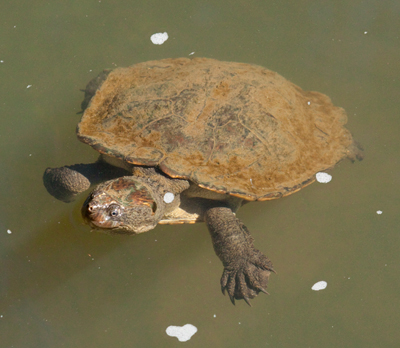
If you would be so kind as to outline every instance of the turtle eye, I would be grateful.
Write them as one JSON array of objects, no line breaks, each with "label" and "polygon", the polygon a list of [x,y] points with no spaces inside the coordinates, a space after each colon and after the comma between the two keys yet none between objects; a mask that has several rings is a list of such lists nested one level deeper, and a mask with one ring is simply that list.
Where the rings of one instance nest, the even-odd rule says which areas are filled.
[{"label": "turtle eye", "polygon": [[113,204],[109,206],[108,212],[110,217],[116,217],[120,215],[120,207],[118,205],[114,204]]}]

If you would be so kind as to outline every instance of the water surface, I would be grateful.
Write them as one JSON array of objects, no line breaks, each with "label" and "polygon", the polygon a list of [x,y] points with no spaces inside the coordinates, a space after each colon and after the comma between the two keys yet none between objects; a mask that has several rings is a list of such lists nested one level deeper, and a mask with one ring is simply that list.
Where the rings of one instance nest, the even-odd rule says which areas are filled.
[{"label": "water surface", "polygon": [[[101,0],[60,1],[5,1],[0,12],[0,111],[2,123],[0,130],[1,159],[0,208],[0,327],[1,347],[173,347],[184,344],[190,347],[396,347],[400,345],[399,322],[399,192],[400,148],[399,144],[400,6],[398,1],[236,1],[111,1]],[[335,104],[346,108],[349,118],[348,127],[365,148],[365,160],[359,163],[341,162],[331,173],[333,180],[328,184],[314,184],[296,194],[280,200],[246,205],[238,214],[252,232],[256,245],[272,259],[278,274],[271,277],[268,296],[261,295],[252,301],[252,309],[240,300],[235,307],[220,292],[219,283],[222,267],[214,252],[205,226],[159,226],[153,231],[137,237],[119,237],[93,233],[82,223],[79,211],[84,198],[66,205],[48,195],[42,184],[42,175],[45,167],[93,161],[97,155],[93,150],[76,139],[75,132],[82,97],[81,88],[102,69],[162,58],[189,56],[197,56],[258,64],[274,70],[305,89],[320,91],[330,96]],[[198,327],[198,331],[187,343],[181,343],[165,333],[167,326],[188,324]],[[149,37],[156,32],[168,32],[169,38],[163,45],[154,45]],[[327,289],[317,292],[310,289],[320,279],[328,283]]]}]

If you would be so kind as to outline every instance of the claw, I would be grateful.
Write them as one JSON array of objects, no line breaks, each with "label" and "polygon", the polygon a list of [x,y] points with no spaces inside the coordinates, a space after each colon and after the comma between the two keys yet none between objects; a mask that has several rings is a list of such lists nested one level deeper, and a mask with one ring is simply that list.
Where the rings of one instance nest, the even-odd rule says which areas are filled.
[{"label": "claw", "polygon": [[271,267],[273,266],[260,265],[262,266],[258,266],[264,270],[270,271],[271,272],[277,274],[277,272]]},{"label": "claw", "polygon": [[225,287],[222,287],[221,285],[221,290],[223,295],[225,296],[225,289],[226,291]]},{"label": "claw", "polygon": [[235,305],[235,298],[231,295],[229,294],[230,299],[233,305]]},{"label": "claw", "polygon": [[[226,289],[229,277],[229,272],[228,272],[224,269],[222,276],[220,280],[221,289]],[[224,292],[226,290],[223,290],[223,294]]]},{"label": "claw", "polygon": [[264,293],[268,295],[270,295],[264,288],[260,287],[257,289]]},{"label": "claw", "polygon": [[246,296],[243,297],[246,303],[251,307],[253,306],[251,304],[248,297]]}]

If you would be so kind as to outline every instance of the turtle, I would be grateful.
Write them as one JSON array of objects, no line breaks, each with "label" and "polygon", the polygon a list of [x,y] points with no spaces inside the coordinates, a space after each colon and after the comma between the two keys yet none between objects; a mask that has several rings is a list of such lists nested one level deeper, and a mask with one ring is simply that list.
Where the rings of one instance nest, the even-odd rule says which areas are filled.
[{"label": "turtle", "polygon": [[328,170],[344,158],[362,160],[363,150],[344,126],[348,120],[344,109],[333,105],[330,98],[321,93],[305,91],[277,73],[253,64],[220,61],[207,58],[175,58],[143,62],[124,68],[105,70],[87,84],[82,105],[82,118],[77,127],[77,138],[101,154],[95,163],[69,165],[58,168],[46,168],[43,178],[44,184],[50,194],[61,201],[70,202],[83,192],[94,186],[82,207],[82,217],[93,229],[113,234],[126,234],[135,235],[152,230],[159,224],[176,224],[205,222],[216,254],[222,262],[224,268],[220,282],[222,293],[227,292],[232,303],[242,298],[247,304],[261,292],[268,294],[266,290],[270,274],[276,273],[270,260],[254,246],[254,240],[244,223],[236,217],[238,209],[249,202],[271,200],[291,195],[315,181],[316,173]]}]

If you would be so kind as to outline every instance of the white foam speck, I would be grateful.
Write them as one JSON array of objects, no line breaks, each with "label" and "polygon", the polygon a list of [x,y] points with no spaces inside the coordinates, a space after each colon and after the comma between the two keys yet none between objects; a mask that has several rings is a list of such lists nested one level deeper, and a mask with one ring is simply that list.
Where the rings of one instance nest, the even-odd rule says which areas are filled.
[{"label": "white foam speck", "polygon": [[332,180],[332,176],[326,173],[322,172],[318,172],[316,175],[316,180],[321,183],[328,183]]},{"label": "white foam speck", "polygon": [[8,234],[12,234],[12,231],[8,229],[7,232]]},{"label": "white foam speck", "polygon": [[151,36],[150,39],[151,40],[153,44],[160,45],[164,43],[168,38],[168,33],[166,32],[162,33],[156,33]]},{"label": "white foam speck", "polygon": [[312,103],[309,101],[306,103],[309,105]]},{"label": "white foam speck", "polygon": [[194,54],[196,52],[191,52],[189,55],[189,56]]},{"label": "white foam speck", "polygon": [[27,88],[29,88],[33,86],[31,85],[27,85],[26,89]]},{"label": "white foam speck", "polygon": [[169,203],[173,202],[173,201],[175,197],[173,193],[169,192],[167,192],[164,196],[163,200],[164,200],[165,203]]},{"label": "white foam speck", "polygon": [[187,324],[181,327],[179,326],[169,326],[166,330],[167,335],[171,336],[172,337],[177,337],[180,342],[185,342],[191,339],[192,336],[197,332],[197,328],[191,324]]},{"label": "white foam speck", "polygon": [[315,283],[312,287],[311,289],[315,291],[324,290],[327,286],[327,282],[323,281],[318,281],[320,282]]},{"label": "white foam speck", "polygon": [[377,214],[380,215],[383,213],[381,210],[376,211]]}]

